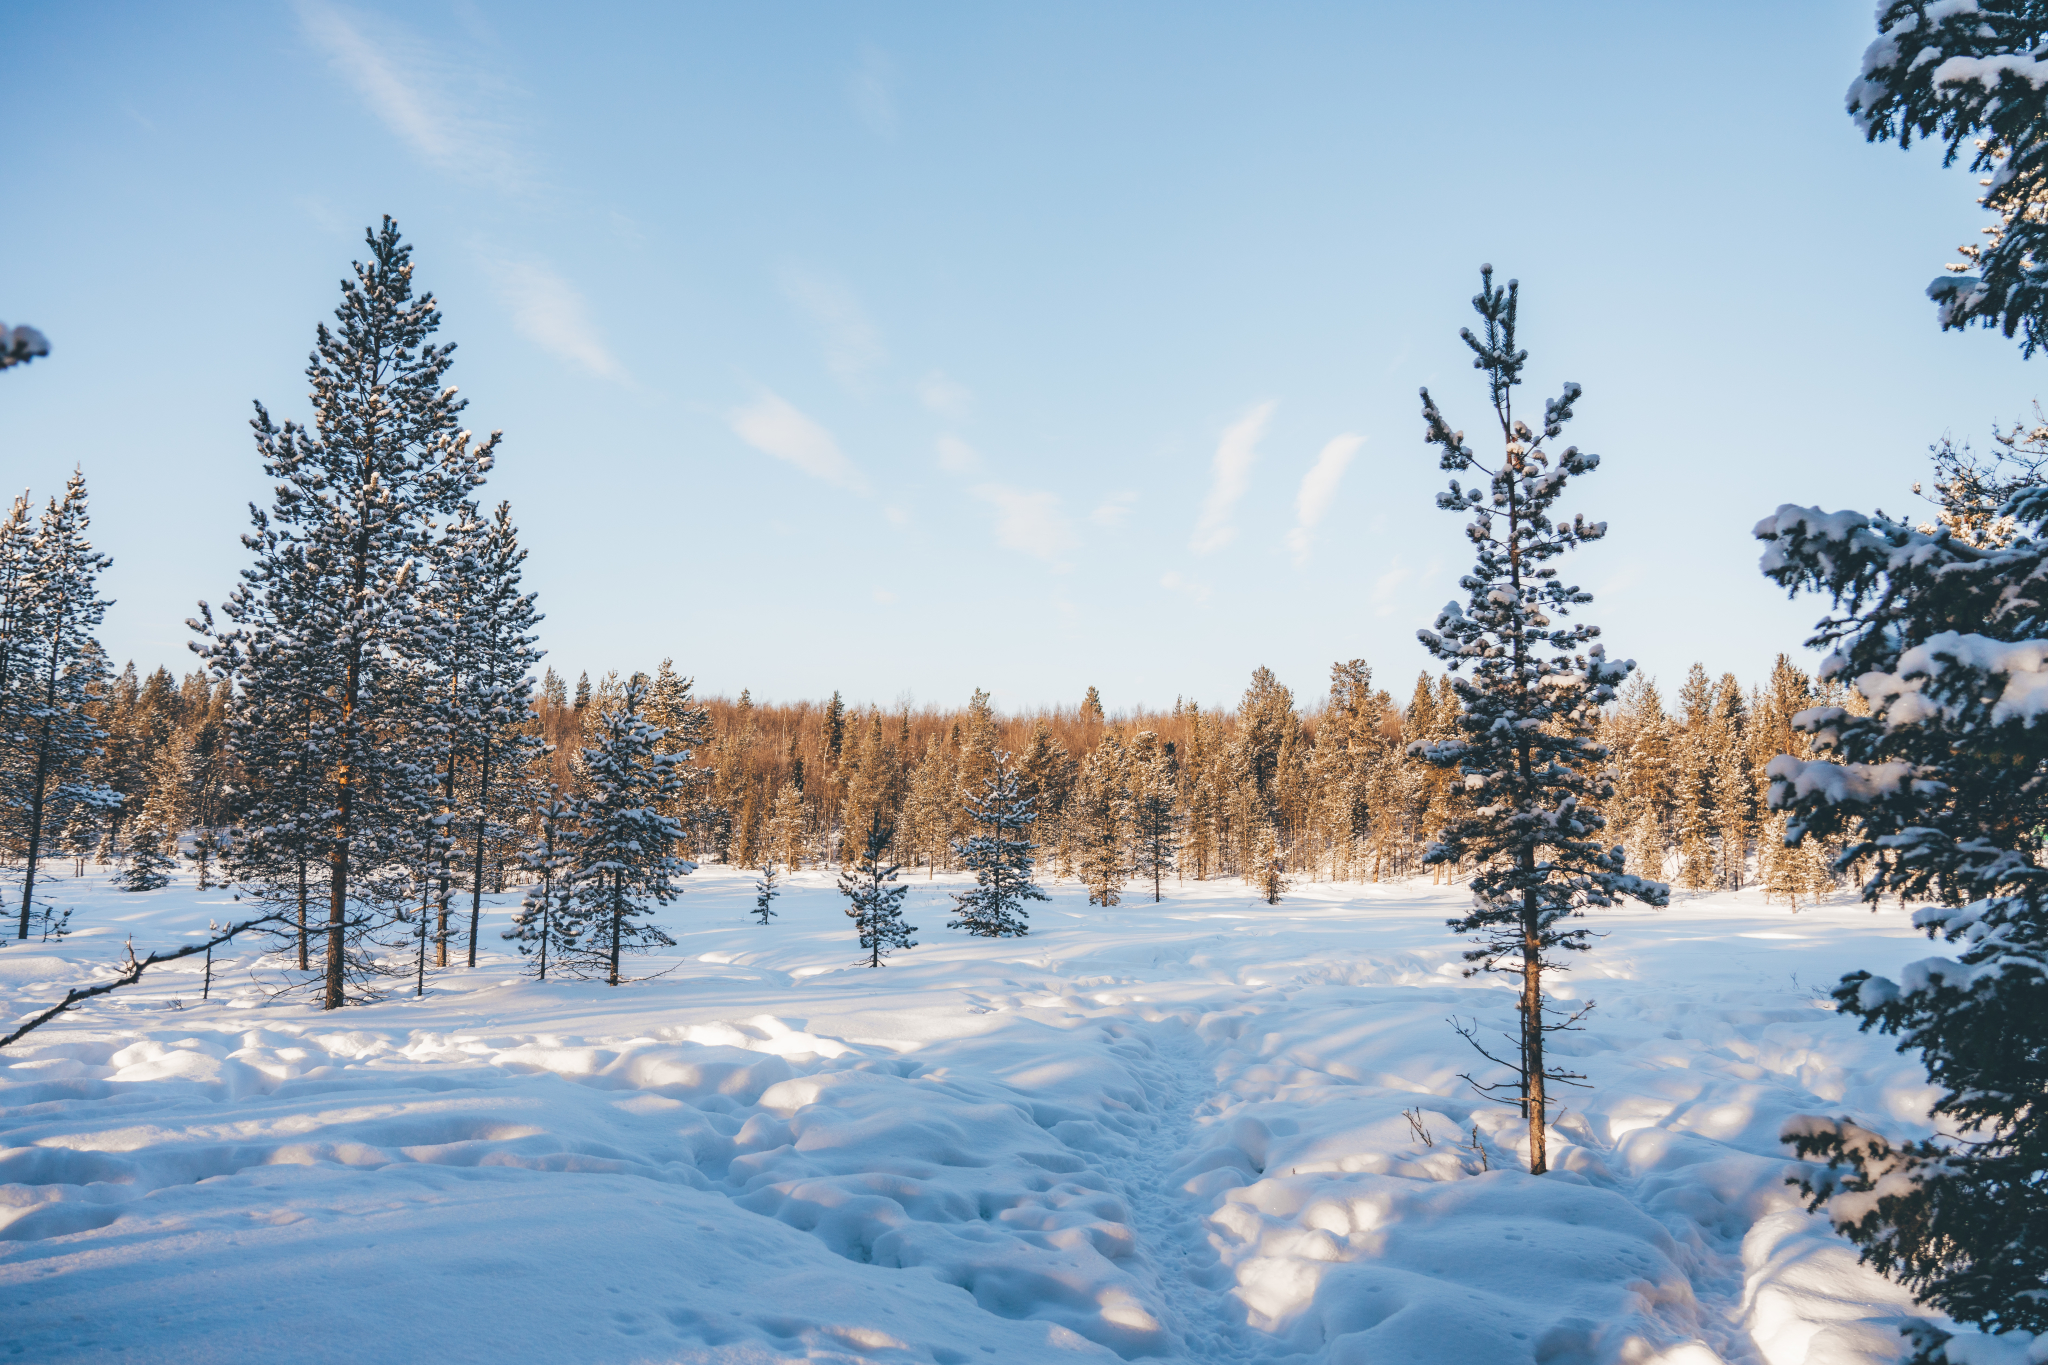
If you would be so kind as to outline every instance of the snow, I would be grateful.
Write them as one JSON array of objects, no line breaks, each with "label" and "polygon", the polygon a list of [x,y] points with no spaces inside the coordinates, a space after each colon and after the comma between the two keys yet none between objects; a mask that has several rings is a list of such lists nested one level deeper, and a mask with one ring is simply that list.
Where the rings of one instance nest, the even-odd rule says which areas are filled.
[{"label": "snow", "polygon": [[[771,927],[752,920],[753,873],[706,865],[661,918],[677,948],[636,961],[643,983],[531,982],[504,953],[434,978],[428,995],[332,1013],[269,999],[249,979],[250,951],[217,958],[213,1000],[198,1001],[200,962],[184,959],[0,1052],[0,1350],[25,1359],[832,1362],[1464,1362],[1859,1365],[1898,1360],[1909,1301],[1800,1204],[1779,1132],[1798,1114],[1841,1115],[1896,1140],[1926,1135],[1932,1092],[1916,1062],[1833,1012],[1824,990],[1854,967],[1899,976],[1927,947],[1902,913],[1838,904],[1792,913],[1746,892],[1597,915],[1608,936],[1555,981],[1567,999],[1599,1001],[1583,1033],[1557,1034],[1552,1047],[1594,1087],[1568,1093],[1545,1177],[1529,1177],[1518,1116],[1474,1097],[1458,1073],[1490,1077],[1447,1020],[1507,1032],[1515,998],[1501,979],[1468,979],[1445,920],[1467,906],[1462,887],[1298,883],[1278,907],[1236,882],[1171,885],[1167,901],[1099,909],[1062,884],[1019,941],[936,934],[879,971],[862,968],[827,873],[791,874]],[[0,1002],[14,1018],[136,945],[173,945],[239,908],[221,891],[120,894],[96,870],[50,889],[85,928],[66,942],[0,950]],[[940,915],[963,880],[911,881],[908,917]],[[490,947],[518,897],[503,896],[486,924]],[[1999,1341],[1984,1361],[2026,1358],[2027,1342]]]}]

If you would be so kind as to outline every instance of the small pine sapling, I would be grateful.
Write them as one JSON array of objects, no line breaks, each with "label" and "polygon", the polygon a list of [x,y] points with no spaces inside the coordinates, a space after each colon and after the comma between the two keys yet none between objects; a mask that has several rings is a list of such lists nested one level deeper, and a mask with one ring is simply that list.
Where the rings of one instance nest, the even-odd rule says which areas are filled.
[{"label": "small pine sapling", "polygon": [[574,885],[568,874],[573,862],[575,805],[556,784],[538,810],[538,843],[519,858],[523,870],[535,876],[502,937],[515,942],[520,953],[529,958],[538,980],[546,981],[551,954],[574,953],[583,927],[575,914]]},{"label": "small pine sapling", "polygon": [[899,865],[884,861],[894,830],[879,811],[872,816],[855,867],[840,872],[837,889],[850,901],[844,912],[854,920],[861,949],[867,955],[866,966],[879,969],[890,952],[914,947],[916,927],[903,922],[901,903],[908,887],[888,885],[898,877]]},{"label": "small pine sapling", "polygon": [[780,875],[778,866],[772,859],[764,863],[755,885],[755,905],[753,913],[759,917],[759,922],[765,927],[777,913],[772,907],[772,902],[780,893],[778,885]]},{"label": "small pine sapling", "polygon": [[153,824],[144,822],[134,829],[129,841],[125,863],[111,880],[124,892],[145,892],[159,889],[169,884],[177,862],[163,851],[167,836]]},{"label": "small pine sapling", "polygon": [[1283,861],[1279,853],[1275,834],[1270,825],[1261,831],[1258,839],[1254,871],[1255,885],[1262,899],[1269,905],[1278,905],[1287,887]]},{"label": "small pine sapling", "polygon": [[1021,794],[1020,780],[1007,753],[993,754],[994,770],[983,781],[981,794],[968,799],[965,812],[981,832],[952,846],[963,867],[975,875],[976,886],[954,896],[959,916],[947,924],[981,937],[1024,937],[1028,932],[1028,901],[1050,899],[1032,880],[1034,845],[1024,837],[1035,820],[1034,798]]}]

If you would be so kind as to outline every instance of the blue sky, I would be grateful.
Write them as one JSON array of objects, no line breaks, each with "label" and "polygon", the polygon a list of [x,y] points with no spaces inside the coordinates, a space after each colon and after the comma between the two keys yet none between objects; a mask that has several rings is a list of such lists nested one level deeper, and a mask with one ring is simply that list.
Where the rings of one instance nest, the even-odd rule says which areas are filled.
[{"label": "blue sky", "polygon": [[1442,477],[1420,439],[1419,384],[1476,433],[1484,397],[1459,339],[1482,260],[1523,281],[1530,409],[1567,379],[1586,387],[1571,439],[1605,461],[1566,501],[1613,529],[1571,565],[1611,646],[1674,687],[1694,658],[1754,681],[1820,612],[1763,581],[1748,528],[1782,501],[1906,510],[1930,441],[2021,416],[2038,390],[2016,347],[1992,334],[1940,335],[1921,289],[1982,223],[1971,178],[1929,150],[1866,146],[1841,105],[1872,27],[1868,2],[1802,4],[386,6],[382,5],[15,5],[0,64],[9,101],[0,317],[44,329],[55,353],[0,380],[0,473],[46,497],[77,462],[92,484],[98,545],[115,556],[105,640],[114,658],[187,667],[182,619],[233,586],[248,501],[268,496],[245,424],[252,399],[303,418],[305,357],[368,223],[390,212],[415,244],[419,279],[440,296],[472,425],[507,433],[491,495],[513,501],[557,668],[681,666],[714,693],[956,702],[980,685],[1009,707],[1075,701],[1093,683],[1110,707],[1233,700],[1260,663],[1312,698],[1337,658],[1365,657],[1399,696],[1427,661],[1416,641],[1468,563],[1459,519],[1432,507]]}]

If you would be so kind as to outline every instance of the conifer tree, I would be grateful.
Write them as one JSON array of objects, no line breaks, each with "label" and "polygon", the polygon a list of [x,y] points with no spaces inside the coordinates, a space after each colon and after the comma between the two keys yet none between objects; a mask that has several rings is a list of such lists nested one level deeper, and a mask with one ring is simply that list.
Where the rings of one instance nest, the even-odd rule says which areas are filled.
[{"label": "conifer tree", "polygon": [[[2048,644],[2048,488],[2033,487],[2005,504],[2020,534],[2002,549],[1971,545],[1940,526],[1927,533],[1885,516],[1784,505],[1758,525],[1765,573],[1790,591],[1814,590],[1832,605],[1807,644],[1829,650],[1821,682],[1850,679],[1853,692],[1793,718],[1816,755],[1782,754],[1768,763],[1770,806],[1789,815],[1787,839],[1846,838],[1834,867],[1864,866],[1861,897],[1875,906],[1885,894],[1923,902],[1913,923],[1960,951],[1910,964],[1896,981],[1858,970],[1832,992],[1840,1010],[1920,1057],[1939,1096],[1931,1109],[1951,1136],[1898,1144],[1843,1119],[1797,1122],[1784,1134],[1804,1157],[1827,1161],[1808,1192],[1871,1263],[1935,1309],[1991,1333],[2048,1332],[2048,988],[2048,873],[2041,861],[2048,820],[2048,761],[2040,739]],[[1917,1362],[1949,1361],[1942,1331],[1921,1332]]]},{"label": "conifer tree", "polygon": [[802,791],[793,784],[786,784],[778,790],[771,808],[768,824],[768,837],[772,861],[777,861],[790,870],[800,869],[805,861],[806,843],[806,820]]},{"label": "conifer tree", "polygon": [[1719,747],[1712,716],[1713,691],[1702,663],[1694,662],[1677,699],[1682,710],[1682,725],[1674,777],[1678,844],[1681,859],[1680,884],[1689,891],[1709,891],[1716,883],[1712,837],[1715,827],[1711,759]]},{"label": "conifer tree", "polygon": [[119,794],[90,779],[89,766],[99,757],[105,734],[94,717],[96,688],[103,682],[105,662],[93,637],[110,603],[98,595],[98,575],[112,562],[90,544],[87,496],[82,473],[74,472],[61,499],[52,497],[33,536],[7,553],[20,556],[18,596],[8,628],[6,690],[0,693],[0,815],[6,819],[13,846],[23,851],[24,871],[16,938],[27,939],[39,863],[54,836],[79,806],[111,810],[121,804]]},{"label": "conifer tree", "polygon": [[777,865],[772,859],[765,862],[755,884],[755,907],[753,913],[757,915],[761,924],[766,926],[777,913],[772,907],[772,901],[781,894],[778,885],[780,873]]},{"label": "conifer tree", "polygon": [[1022,794],[1019,776],[1006,752],[991,754],[991,772],[983,779],[982,792],[966,801],[966,818],[978,832],[959,842],[955,851],[963,867],[975,876],[976,887],[954,895],[959,917],[946,925],[983,937],[1022,937],[1028,933],[1028,901],[1050,899],[1032,880],[1034,844],[1026,838],[1035,821],[1034,798]]},{"label": "conifer tree", "polygon": [[1491,266],[1482,266],[1482,290],[1472,303],[1484,322],[1483,337],[1461,332],[1487,379],[1504,450],[1489,470],[1422,390],[1427,441],[1441,448],[1440,467],[1453,475],[1477,468],[1489,483],[1466,491],[1455,477],[1438,497],[1439,508],[1471,515],[1465,532],[1477,551],[1475,567],[1462,581],[1469,603],[1451,602],[1419,639],[1449,669],[1462,709],[1459,738],[1412,744],[1416,756],[1461,774],[1475,808],[1439,833],[1427,862],[1475,861],[1472,910],[1452,927],[1479,940],[1466,960],[1520,977],[1521,1038],[1513,1088],[1528,1120],[1530,1171],[1546,1172],[1547,1082],[1556,1078],[1545,1057],[1544,969],[1562,966],[1550,952],[1588,948],[1590,931],[1570,924],[1589,907],[1611,905],[1624,894],[1657,906],[1669,897],[1665,886],[1625,872],[1623,850],[1596,842],[1604,824],[1596,805],[1613,795],[1603,776],[1607,754],[1591,737],[1602,707],[1633,668],[1632,661],[1608,661],[1596,627],[1557,620],[1592,597],[1558,578],[1552,559],[1605,533],[1604,523],[1554,521],[1550,511],[1572,478],[1596,469],[1599,458],[1569,446],[1553,459],[1541,446],[1568,422],[1581,388],[1568,382],[1558,400],[1547,401],[1540,432],[1514,416],[1511,397],[1528,359],[1515,338],[1518,285],[1493,286]]},{"label": "conifer tree", "polygon": [[1079,875],[1088,888],[1090,902],[1107,908],[1117,905],[1128,873],[1126,834],[1129,821],[1129,794],[1125,787],[1125,746],[1119,729],[1108,731],[1083,763],[1075,800]]},{"label": "conifer tree", "polygon": [[421,677],[434,666],[433,622],[421,610],[421,564],[430,560],[435,524],[454,515],[491,466],[498,436],[475,445],[457,421],[464,405],[445,381],[454,348],[431,341],[441,319],[431,294],[414,294],[410,249],[390,218],[366,234],[369,254],[343,283],[335,330],[320,325],[307,373],[312,388],[313,426],[275,425],[259,403],[252,426],[276,495],[269,515],[256,512],[255,562],[222,610],[231,626],[217,629],[204,603],[198,623],[214,673],[286,712],[295,700],[309,713],[305,727],[239,726],[229,732],[237,761],[247,771],[287,770],[303,755],[318,817],[328,903],[323,1003],[330,1010],[347,1003],[349,982],[372,968],[350,952],[350,941],[409,900],[405,868],[420,866],[413,853],[435,803],[431,724],[420,703]]},{"label": "conifer tree", "polygon": [[125,858],[122,866],[112,880],[124,892],[142,892],[155,890],[169,884],[176,862],[164,851],[170,836],[159,827],[152,815],[144,814],[130,821]]},{"label": "conifer tree", "polygon": [[1140,881],[1152,882],[1156,903],[1163,898],[1163,878],[1174,871],[1178,851],[1176,775],[1155,731],[1138,733],[1131,746],[1129,781],[1133,856],[1132,873]]},{"label": "conifer tree", "polygon": [[1287,886],[1275,831],[1268,825],[1261,829],[1257,837],[1251,878],[1262,899],[1269,905],[1278,904]]},{"label": "conifer tree", "polygon": [[1861,73],[1848,92],[1848,110],[1872,143],[1894,139],[1905,149],[1917,137],[1945,142],[1944,165],[1952,164],[1968,144],[1975,148],[1970,170],[1986,175],[1981,203],[1997,217],[1984,244],[1962,246],[1963,260],[1927,287],[1943,329],[1980,325],[1997,328],[2008,338],[2023,331],[2023,355],[2048,344],[2048,154],[2048,102],[2041,98],[2038,54],[2048,40],[2048,15],[2039,4],[2016,0],[1955,4],[1919,0],[1883,0],[1876,13],[1879,36],[1864,53]]},{"label": "conifer tree", "polygon": [[870,968],[879,968],[891,952],[914,947],[916,927],[903,922],[901,901],[909,888],[889,885],[895,881],[900,867],[884,859],[894,833],[878,811],[864,833],[862,847],[853,870],[842,868],[837,887],[849,900],[845,913],[854,920],[859,944]]},{"label": "conifer tree", "polygon": [[583,925],[576,911],[574,882],[571,873],[575,864],[577,806],[558,785],[553,785],[535,812],[536,836],[534,844],[521,855],[521,868],[534,877],[502,938],[515,941],[519,952],[530,959],[537,978],[545,982],[552,955],[558,961],[577,952]]},{"label": "conifer tree", "polygon": [[526,551],[519,545],[508,502],[500,502],[490,520],[468,541],[460,571],[467,584],[468,673],[459,698],[455,739],[468,764],[471,780],[467,794],[471,895],[467,966],[475,968],[486,848],[495,831],[502,831],[511,801],[524,794],[520,778],[542,749],[542,741],[527,728],[533,716],[531,668],[542,658],[534,632],[542,618],[535,607],[536,595],[520,591]]},{"label": "conifer tree", "polygon": [[664,731],[643,718],[644,687],[636,680],[626,683],[617,706],[599,711],[594,741],[581,755],[586,791],[578,807],[571,877],[578,916],[586,922],[583,957],[603,969],[609,986],[621,984],[621,952],[673,945],[673,940],[646,917],[682,893],[676,879],[695,870],[695,865],[674,855],[673,846],[682,833],[680,825],[660,808],[677,793],[680,755],[663,751]]}]

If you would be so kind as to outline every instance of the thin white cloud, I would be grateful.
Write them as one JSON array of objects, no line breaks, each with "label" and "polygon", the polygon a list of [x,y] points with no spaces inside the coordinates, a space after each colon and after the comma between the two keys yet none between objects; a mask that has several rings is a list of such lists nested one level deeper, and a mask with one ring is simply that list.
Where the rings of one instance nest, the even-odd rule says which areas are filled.
[{"label": "thin white cloud", "polygon": [[1258,444],[1277,405],[1272,400],[1256,406],[1223,431],[1212,465],[1212,484],[1189,545],[1197,553],[1209,553],[1230,543],[1238,533],[1230,521],[1232,510],[1249,487],[1250,469],[1256,458]]},{"label": "thin white cloud", "polygon": [[982,460],[978,452],[964,441],[950,434],[941,434],[936,441],[937,460],[940,467],[947,472],[961,474],[977,472],[982,466]]},{"label": "thin white cloud", "polygon": [[998,542],[1008,548],[1032,555],[1058,567],[1065,568],[1064,555],[1078,545],[1078,538],[1072,525],[1061,509],[1057,495],[1047,491],[1026,490],[999,484],[982,484],[971,490],[975,497],[996,508],[996,534]]},{"label": "thin white cloud", "polygon": [[1127,490],[1113,494],[1089,513],[1089,521],[1108,530],[1121,525],[1138,499],[1138,492]]},{"label": "thin white cloud", "polygon": [[919,399],[925,408],[936,415],[955,420],[964,419],[971,411],[973,396],[971,391],[939,370],[932,370],[919,381],[917,390]]},{"label": "thin white cloud", "polygon": [[1385,617],[1391,615],[1395,608],[1394,598],[1401,585],[1413,576],[1405,564],[1397,562],[1392,568],[1374,579],[1370,595],[1376,617]]},{"label": "thin white cloud", "polygon": [[764,390],[755,402],[728,412],[727,423],[741,439],[759,451],[786,462],[820,480],[851,491],[866,492],[867,482],[857,467],[846,457],[831,434],[772,391]]},{"label": "thin white cloud", "polygon": [[1285,539],[1298,565],[1305,565],[1308,559],[1314,528],[1321,520],[1334,498],[1345,472],[1364,440],[1363,436],[1347,433],[1333,439],[1325,445],[1314,464],[1304,476],[1297,495],[1297,523]]},{"label": "thin white cloud", "polygon": [[870,132],[883,137],[893,136],[898,124],[898,115],[893,92],[896,72],[894,62],[887,53],[871,44],[863,44],[858,67],[849,81],[848,92],[857,116]]},{"label": "thin white cloud", "polygon": [[581,294],[570,283],[548,267],[536,262],[485,262],[518,333],[556,357],[579,365],[602,378],[624,380],[624,371],[604,343]]},{"label": "thin white cloud", "polygon": [[780,282],[783,294],[809,318],[824,348],[828,369],[843,385],[856,392],[864,392],[870,375],[888,361],[880,330],[866,314],[853,292],[839,280],[793,265],[781,271]]},{"label": "thin white cloud", "polygon": [[508,190],[527,187],[533,176],[516,149],[520,141],[501,119],[483,116],[483,107],[503,109],[508,92],[485,66],[453,63],[409,27],[382,15],[370,15],[318,0],[299,0],[296,9],[306,34],[380,121],[431,166]]},{"label": "thin white cloud", "polygon": [[1211,595],[1211,590],[1207,585],[1190,579],[1177,571],[1170,571],[1160,578],[1160,586],[1170,591],[1184,594],[1197,604],[1207,603]]}]

